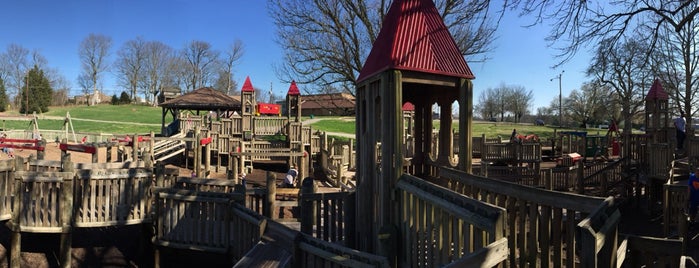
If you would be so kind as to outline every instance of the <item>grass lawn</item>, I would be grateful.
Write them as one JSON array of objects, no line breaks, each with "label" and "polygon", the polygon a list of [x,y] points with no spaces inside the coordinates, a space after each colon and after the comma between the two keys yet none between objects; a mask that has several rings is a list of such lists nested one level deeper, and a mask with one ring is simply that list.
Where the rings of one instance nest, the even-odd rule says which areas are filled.
[{"label": "grass lawn", "polygon": [[[480,136],[484,134],[489,137],[500,136],[505,139],[509,138],[513,130],[516,129],[518,133],[523,135],[534,134],[543,139],[553,138],[554,130],[559,131],[586,131],[592,135],[605,135],[607,130],[594,128],[586,129],[582,129],[566,128],[562,129],[549,126],[538,126],[531,124],[517,124],[505,122],[496,122],[474,121],[472,133],[473,136]],[[355,133],[355,122],[353,117],[315,117],[321,120],[310,125],[312,129],[329,132]],[[433,121],[433,127],[438,130],[438,121]],[[458,122],[455,122],[452,127],[458,130]]]},{"label": "grass lawn", "polygon": [[[37,124],[39,129],[48,130],[63,130],[66,114],[70,112],[71,121],[75,132],[90,133],[109,133],[120,134],[147,133],[151,131],[158,133],[160,132],[160,124],[162,109],[158,107],[145,106],[141,105],[107,105],[85,106],[76,106],[50,107],[48,112],[38,116]],[[2,129],[15,130],[25,130],[31,127],[30,116],[27,119],[21,120],[2,119],[1,124]],[[6,116],[21,116],[15,111],[9,111],[2,114]],[[58,119],[47,119],[52,116],[58,117]],[[140,125],[140,123],[151,124],[158,124],[156,125]],[[89,120],[110,121],[108,122],[98,122]],[[166,118],[167,121],[172,118]]]},{"label": "grass lawn", "polygon": [[[68,112],[72,119],[73,128],[76,132],[91,133],[107,133],[122,134],[145,133],[152,131],[159,133],[162,108],[140,105],[114,105],[104,104],[93,106],[78,106],[50,107],[49,112],[39,115],[38,125],[40,129],[53,130],[62,130],[64,126],[64,118]],[[485,135],[491,137],[498,135],[506,139],[510,137],[513,129],[517,129],[518,133],[525,135],[535,134],[544,140],[553,136],[554,128],[547,126],[537,126],[530,124],[516,124],[504,122],[494,122],[474,121],[472,135],[477,136]],[[339,117],[335,116],[321,117],[315,116],[319,120],[311,125],[312,129],[329,132],[350,133],[355,133],[355,117]],[[31,128],[31,122],[27,120],[8,120],[0,121],[2,129],[8,129],[25,130]],[[607,130],[599,129],[587,129],[587,133],[605,135]],[[2,113],[6,116],[19,116],[16,110]],[[580,129],[558,129],[558,131],[576,131]],[[172,119],[168,114],[166,118],[166,124]],[[454,122],[453,128],[458,129],[458,122]],[[438,129],[438,121],[434,121],[434,127]],[[46,119],[52,116],[58,119]],[[104,122],[91,121],[91,120],[108,121]],[[302,120],[309,120],[307,116]],[[144,123],[149,125],[139,125]]]}]

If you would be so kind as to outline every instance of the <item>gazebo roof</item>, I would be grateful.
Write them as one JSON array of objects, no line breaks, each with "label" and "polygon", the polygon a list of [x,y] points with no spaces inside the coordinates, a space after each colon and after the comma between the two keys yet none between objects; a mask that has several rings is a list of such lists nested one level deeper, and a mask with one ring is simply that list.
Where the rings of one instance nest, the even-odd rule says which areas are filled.
[{"label": "gazebo roof", "polygon": [[669,96],[667,92],[663,89],[662,85],[659,79],[656,78],[648,93],[646,97],[646,100],[668,100]]},{"label": "gazebo roof", "polygon": [[358,83],[378,73],[392,69],[422,72],[471,79],[475,78],[448,29],[445,25],[432,0],[395,0],[391,6],[385,18],[380,32],[366,61],[357,79]]},{"label": "gazebo roof", "polygon": [[241,106],[240,100],[237,100],[232,97],[208,87],[204,87],[167,101],[160,104],[159,106],[166,108],[186,109],[193,110],[238,110]]}]

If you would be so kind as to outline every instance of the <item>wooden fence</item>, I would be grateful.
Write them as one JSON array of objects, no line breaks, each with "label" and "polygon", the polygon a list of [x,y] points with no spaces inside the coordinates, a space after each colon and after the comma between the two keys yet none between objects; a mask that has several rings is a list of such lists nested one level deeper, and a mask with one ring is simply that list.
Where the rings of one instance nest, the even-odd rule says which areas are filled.
[{"label": "wooden fence", "polygon": [[536,265],[560,267],[574,267],[579,253],[574,245],[578,242],[574,231],[578,222],[588,214],[594,211],[604,199],[529,187],[508,182],[471,175],[461,171],[447,168],[439,168],[439,178],[447,188],[478,200],[504,208],[507,212],[505,236],[508,242],[509,252],[507,266],[519,266],[523,267]]},{"label": "wooden fence", "polygon": [[481,267],[490,267],[495,266],[506,261],[508,254],[508,240],[505,236],[506,228],[505,221],[506,217],[504,209],[474,200],[410,175],[404,175],[397,181],[398,199],[397,207],[401,223],[399,227],[399,240],[392,238],[385,238],[387,245],[402,245],[402,247],[392,249],[400,252],[398,267],[434,267],[447,265],[458,266],[467,266],[477,264]]}]

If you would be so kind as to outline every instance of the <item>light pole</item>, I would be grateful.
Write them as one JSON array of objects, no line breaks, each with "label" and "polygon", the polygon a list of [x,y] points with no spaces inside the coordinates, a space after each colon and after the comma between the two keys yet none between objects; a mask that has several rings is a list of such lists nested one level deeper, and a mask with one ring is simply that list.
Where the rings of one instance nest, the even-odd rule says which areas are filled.
[{"label": "light pole", "polygon": [[559,85],[559,126],[561,127],[563,126],[562,115],[562,88],[561,79],[562,75],[564,72],[564,70],[563,70],[555,77],[550,79],[550,81],[553,81],[554,79],[558,79]]}]

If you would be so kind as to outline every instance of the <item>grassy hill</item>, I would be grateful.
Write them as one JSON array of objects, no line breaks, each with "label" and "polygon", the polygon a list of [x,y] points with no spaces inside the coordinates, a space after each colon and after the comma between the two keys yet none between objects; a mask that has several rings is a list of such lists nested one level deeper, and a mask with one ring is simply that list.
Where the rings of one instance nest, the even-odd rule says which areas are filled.
[{"label": "grassy hill", "polygon": [[[151,131],[160,132],[160,123],[162,111],[161,107],[154,107],[139,105],[106,105],[84,106],[76,106],[50,107],[47,113],[37,115],[38,118],[37,123],[39,129],[52,130],[61,130],[63,129],[66,116],[69,112],[73,128],[76,132],[91,133],[147,133]],[[31,116],[25,117],[15,111],[11,111],[0,114],[1,125],[2,129],[7,129],[24,130],[31,127]],[[171,118],[166,118],[166,121],[171,120]]]}]

